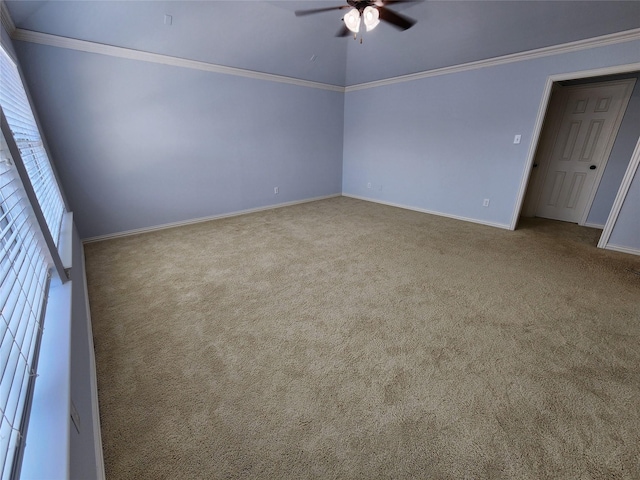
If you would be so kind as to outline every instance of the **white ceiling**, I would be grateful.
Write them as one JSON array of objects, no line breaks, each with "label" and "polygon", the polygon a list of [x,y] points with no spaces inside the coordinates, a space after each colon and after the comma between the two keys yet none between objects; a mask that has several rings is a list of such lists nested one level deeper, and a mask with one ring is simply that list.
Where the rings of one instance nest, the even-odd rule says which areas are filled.
[{"label": "white ceiling", "polygon": [[[17,28],[262,72],[345,86],[510,54],[640,27],[640,1],[485,1],[427,1],[394,5],[390,8],[419,21],[411,30],[401,32],[386,24],[362,35],[363,42],[334,36],[342,24],[343,11],[332,11],[304,17],[295,17],[294,10],[340,5],[345,2],[330,0],[287,1],[214,0],[200,1],[83,1],[48,0],[44,1],[7,1],[7,7]],[[172,16],[172,24],[167,26],[163,20],[167,14]]]}]

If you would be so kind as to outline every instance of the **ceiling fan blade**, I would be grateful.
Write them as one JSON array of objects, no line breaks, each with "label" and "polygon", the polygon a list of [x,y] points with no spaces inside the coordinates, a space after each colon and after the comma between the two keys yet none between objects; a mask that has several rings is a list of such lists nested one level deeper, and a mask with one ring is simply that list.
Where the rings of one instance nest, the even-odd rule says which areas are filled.
[{"label": "ceiling fan blade", "polygon": [[379,14],[379,18],[389,23],[402,30],[406,30],[412,27],[416,22],[416,20],[410,18],[399,14],[387,8],[383,7],[378,7]]},{"label": "ceiling fan blade", "polygon": [[380,0],[383,5],[381,6],[383,6],[400,3],[421,3],[425,0]]},{"label": "ceiling fan blade", "polygon": [[305,16],[307,15],[320,13],[328,11],[339,10],[347,8],[351,8],[348,6],[339,6],[335,7],[328,7],[316,9],[298,10],[294,12],[296,16]]},{"label": "ceiling fan blade", "polygon": [[336,37],[345,37],[349,36],[352,32],[348,29],[346,25],[343,25],[340,30],[336,33]]}]

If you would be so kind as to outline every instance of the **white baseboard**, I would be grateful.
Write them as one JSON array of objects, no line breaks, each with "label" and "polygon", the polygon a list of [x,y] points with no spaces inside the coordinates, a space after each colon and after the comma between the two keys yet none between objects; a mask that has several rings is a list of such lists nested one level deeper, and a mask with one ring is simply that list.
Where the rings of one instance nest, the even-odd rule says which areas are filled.
[{"label": "white baseboard", "polygon": [[91,237],[82,240],[83,244],[123,237],[183,226],[215,220],[232,217],[269,210],[306,203],[342,196],[341,193],[335,194],[276,204],[266,206],[243,210],[205,217],[201,217],[184,221],[168,223],[155,226],[136,229],[99,236]]},{"label": "white baseboard", "polygon": [[604,225],[603,224],[587,223],[583,223],[582,226],[599,229],[601,230],[604,229]]},{"label": "white baseboard", "polygon": [[509,230],[511,229],[509,225],[481,220],[472,218],[449,214],[417,207],[404,205],[361,196],[343,193],[342,196],[385,205],[428,214],[440,216],[463,221]]},{"label": "white baseboard", "polygon": [[81,271],[85,297],[85,301],[87,320],[87,327],[88,337],[90,380],[92,411],[95,456],[96,464],[96,480],[105,480],[106,476],[105,472],[99,409],[99,405],[95,356],[89,298],[85,263],[84,248],[82,244],[80,246],[82,252]]},{"label": "white baseboard", "polygon": [[608,250],[611,250],[629,254],[636,255],[640,255],[640,249],[636,248],[629,247],[610,244],[607,244],[604,248]]}]

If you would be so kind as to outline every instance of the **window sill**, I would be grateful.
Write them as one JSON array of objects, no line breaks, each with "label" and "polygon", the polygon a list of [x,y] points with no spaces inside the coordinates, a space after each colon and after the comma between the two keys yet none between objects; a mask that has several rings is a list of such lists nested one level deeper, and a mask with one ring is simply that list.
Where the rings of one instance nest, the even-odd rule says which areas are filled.
[{"label": "window sill", "polygon": [[[38,375],[35,382],[22,462],[19,479],[26,480],[54,479],[59,480],[68,479],[70,470],[70,456],[71,400],[70,396],[71,366],[72,283],[68,281],[64,283],[55,275],[51,281],[44,320],[44,326],[37,369]],[[67,249],[71,252],[72,238],[72,228],[67,228],[61,235],[61,250]],[[71,255],[64,259],[65,268],[70,266]]]},{"label": "window sill", "polygon": [[20,479],[66,479],[69,475],[70,406],[71,298],[71,282],[62,283],[57,279],[52,279],[46,313],[38,366],[38,376],[35,383]]}]

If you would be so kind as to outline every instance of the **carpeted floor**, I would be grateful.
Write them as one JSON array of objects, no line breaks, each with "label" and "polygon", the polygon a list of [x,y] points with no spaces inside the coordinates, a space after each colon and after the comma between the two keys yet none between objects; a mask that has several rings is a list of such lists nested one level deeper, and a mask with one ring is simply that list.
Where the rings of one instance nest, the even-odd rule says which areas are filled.
[{"label": "carpeted floor", "polygon": [[552,221],[528,218],[512,232],[341,197],[328,200],[85,245],[85,252],[95,342],[104,451],[108,479],[500,479],[640,479],[640,257],[595,249],[600,231]]}]

